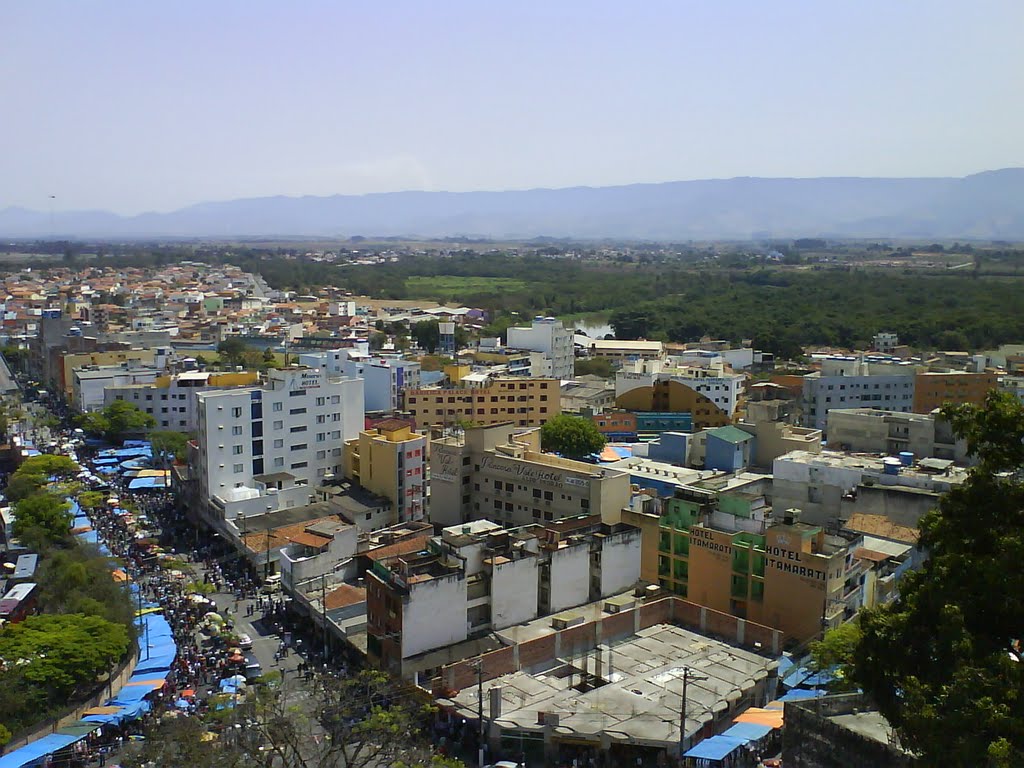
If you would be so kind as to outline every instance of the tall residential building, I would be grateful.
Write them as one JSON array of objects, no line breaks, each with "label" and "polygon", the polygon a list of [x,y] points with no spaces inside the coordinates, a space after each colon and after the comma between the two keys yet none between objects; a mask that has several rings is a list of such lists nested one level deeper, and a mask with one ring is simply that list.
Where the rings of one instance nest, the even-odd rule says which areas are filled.
[{"label": "tall residential building", "polygon": [[492,378],[486,373],[463,376],[463,386],[411,389],[406,389],[403,409],[411,414],[419,428],[435,425],[453,426],[461,422],[485,425],[511,422],[518,426],[540,426],[561,412],[560,381],[553,379],[518,378]]},{"label": "tall residential building", "polygon": [[353,479],[370,492],[389,499],[394,506],[395,518],[391,524],[424,519],[427,506],[427,471],[428,437],[413,431],[408,424],[399,420],[386,420],[376,424],[374,428],[361,431],[357,439],[346,441],[344,448],[344,471],[346,476]]},{"label": "tall residential building", "polygon": [[434,524],[446,526],[487,518],[510,526],[549,522],[582,514],[595,514],[608,523],[618,522],[620,512],[630,499],[630,480],[627,472],[562,458],[540,451],[540,429],[522,429],[507,423],[483,427],[470,427],[460,434],[432,441],[430,458],[431,480],[430,518]]},{"label": "tall residential building", "polygon": [[918,373],[915,378],[913,401],[913,412],[927,414],[948,404],[982,404],[989,392],[999,387],[999,376],[994,373],[973,373],[960,371],[926,372]]},{"label": "tall residential building", "polygon": [[915,368],[909,364],[866,357],[844,356],[823,359],[821,370],[803,377],[803,400],[804,426],[822,430],[826,428],[828,412],[834,408],[866,407],[895,412],[912,412],[914,404]]},{"label": "tall residential building", "polygon": [[438,662],[422,656],[428,652],[632,589],[640,577],[640,531],[632,526],[604,524],[598,516],[579,516],[556,522],[509,529],[485,520],[448,527],[420,550],[377,560],[366,576],[368,652],[373,661],[392,672],[408,676],[436,666]]},{"label": "tall residential building", "polygon": [[[357,437],[363,425],[362,380],[331,377],[320,369],[297,367],[270,371],[263,386],[198,393],[197,448],[198,491],[202,498],[218,501],[223,508],[226,502],[254,500],[248,506],[263,512],[261,498],[298,485],[316,485],[327,474],[341,474],[343,441]],[[277,509],[275,498],[266,503]]]},{"label": "tall residential building", "polygon": [[542,353],[551,366],[542,374],[548,377],[563,380],[571,379],[574,374],[574,356],[573,335],[571,331],[565,328],[560,320],[550,317],[535,317],[530,327],[508,327],[507,332],[507,343],[510,348],[526,350]]},{"label": "tall residential building", "polygon": [[137,384],[109,385],[104,388],[104,406],[120,400],[132,403],[144,412],[153,416],[157,429],[187,433],[197,431],[198,403],[196,396],[199,392],[258,384],[258,374],[253,372],[212,373],[194,371],[171,376],[160,376],[150,383]]}]

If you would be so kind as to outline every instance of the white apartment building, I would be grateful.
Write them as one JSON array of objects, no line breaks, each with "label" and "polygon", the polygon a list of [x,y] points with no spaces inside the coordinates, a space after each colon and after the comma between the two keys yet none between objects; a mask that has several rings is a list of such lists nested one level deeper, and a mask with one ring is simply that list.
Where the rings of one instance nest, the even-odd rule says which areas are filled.
[{"label": "white apartment building", "polygon": [[82,413],[102,409],[105,402],[105,388],[124,386],[135,384],[146,384],[154,382],[162,373],[161,369],[154,367],[133,367],[124,364],[104,366],[86,366],[72,370],[72,405]]},{"label": "white apartment building", "polygon": [[548,524],[508,529],[485,519],[446,528],[421,551],[378,560],[367,576],[368,631],[372,639],[371,653],[384,667],[407,676],[434,664],[430,659],[409,661],[413,657],[489,632],[501,630],[629,590],[640,580],[641,529],[628,525],[602,523],[598,516],[580,516]]},{"label": "white apartment building", "polygon": [[507,332],[507,347],[541,353],[550,361],[550,370],[546,363],[539,366],[531,365],[534,370],[533,375],[567,380],[574,377],[574,349],[572,332],[564,327],[561,321],[551,317],[535,317],[530,327],[508,327]]},{"label": "white apartment building", "polygon": [[743,391],[744,375],[727,372],[724,364],[719,362],[708,367],[693,365],[673,365],[663,360],[636,360],[625,363],[616,374],[616,398],[640,387],[652,387],[657,381],[669,381],[681,384],[708,399],[731,419],[735,414],[739,398]]},{"label": "white apartment building", "polygon": [[823,359],[821,370],[803,377],[803,398],[804,426],[822,430],[826,429],[828,412],[834,408],[844,409],[866,407],[886,411],[908,413],[913,411],[916,368],[911,364],[870,357],[842,356]]},{"label": "white apartment building", "polygon": [[[238,514],[251,515],[308,502],[308,490],[288,495],[288,502],[282,503],[280,491],[318,484],[326,474],[340,474],[343,468],[343,442],[359,435],[364,418],[361,380],[332,377],[318,369],[296,367],[270,371],[264,386],[197,393],[198,492],[223,510],[225,519]],[[229,502],[246,502],[239,506]]]},{"label": "white apartment building", "polygon": [[419,389],[421,382],[421,368],[418,362],[394,356],[371,355],[363,348],[343,348],[335,350],[299,354],[300,364],[321,368],[333,375],[340,375],[350,378],[362,378],[364,382],[364,405],[367,412],[397,410],[401,404],[401,394],[406,388]]},{"label": "white apartment building", "polygon": [[403,392],[407,389],[419,389],[421,384],[421,367],[419,362],[395,358],[376,357],[366,361],[362,368],[362,374],[364,381],[364,396],[365,410],[369,412],[378,411],[395,411],[401,406]]}]

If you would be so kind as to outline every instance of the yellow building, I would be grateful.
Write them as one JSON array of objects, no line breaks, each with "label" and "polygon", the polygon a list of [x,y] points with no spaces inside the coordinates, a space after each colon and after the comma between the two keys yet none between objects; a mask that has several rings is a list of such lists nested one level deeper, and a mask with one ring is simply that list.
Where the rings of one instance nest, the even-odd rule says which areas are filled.
[{"label": "yellow building", "polygon": [[853,556],[853,549],[845,539],[827,535],[821,527],[800,523],[798,510],[787,511],[779,524],[772,525],[763,499],[748,493],[721,493],[694,487],[679,489],[673,497],[662,501],[661,515],[623,510],[622,521],[643,529],[641,577],[695,603],[778,629],[790,639],[800,643],[820,634],[823,626],[834,627],[851,618],[864,602],[862,577],[869,564]]},{"label": "yellow building", "polygon": [[68,354],[61,356],[59,363],[60,367],[58,372],[60,384],[66,396],[71,399],[73,391],[73,370],[87,366],[101,366],[116,365],[127,362],[139,365],[153,365],[155,361],[155,351],[151,349],[127,349],[109,351]]},{"label": "yellow building", "polygon": [[517,426],[540,426],[561,412],[560,395],[560,381],[556,379],[524,378],[500,378],[491,380],[483,386],[451,388],[430,388],[406,390],[404,409],[411,414],[419,428],[435,425],[454,425],[461,422],[479,425],[490,425],[510,422]]},{"label": "yellow building", "polygon": [[423,519],[426,513],[427,485],[426,472],[429,441],[427,436],[413,431],[406,422],[396,419],[379,422],[375,428],[361,431],[359,437],[344,443],[343,458],[345,475],[370,492],[388,499],[393,503],[397,518],[391,523],[397,523]]}]

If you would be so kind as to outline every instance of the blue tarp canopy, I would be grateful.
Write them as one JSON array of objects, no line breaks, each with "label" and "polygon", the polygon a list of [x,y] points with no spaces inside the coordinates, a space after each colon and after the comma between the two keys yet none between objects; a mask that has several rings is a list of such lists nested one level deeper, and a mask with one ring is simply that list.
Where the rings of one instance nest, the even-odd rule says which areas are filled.
[{"label": "blue tarp canopy", "polygon": [[773,729],[769,726],[752,723],[743,722],[737,723],[732,726],[721,735],[738,739],[746,743],[759,740],[769,734]]},{"label": "blue tarp canopy", "polygon": [[143,477],[137,478],[131,480],[128,486],[129,490],[166,488],[166,479],[163,477]]},{"label": "blue tarp canopy", "polygon": [[745,744],[745,741],[723,735],[716,735],[699,743],[686,752],[684,757],[720,761]]},{"label": "blue tarp canopy", "polygon": [[151,442],[147,440],[126,440],[122,443],[124,448],[151,448]]},{"label": "blue tarp canopy", "polygon": [[111,465],[115,465],[120,463],[119,459],[115,457],[109,457],[105,458],[98,458],[93,460],[93,463],[98,466]]},{"label": "blue tarp canopy", "polygon": [[818,690],[793,689],[780,698],[779,700],[784,702],[817,698],[824,696],[826,692]]},{"label": "blue tarp canopy", "polygon": [[85,738],[85,735],[71,735],[55,733],[46,736],[23,747],[0,757],[0,768],[20,768],[39,764],[45,757]]}]

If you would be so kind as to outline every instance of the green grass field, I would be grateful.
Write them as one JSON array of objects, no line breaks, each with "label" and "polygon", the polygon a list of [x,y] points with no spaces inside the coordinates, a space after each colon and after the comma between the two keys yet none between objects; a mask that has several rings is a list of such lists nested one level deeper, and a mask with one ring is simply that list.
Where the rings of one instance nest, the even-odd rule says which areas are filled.
[{"label": "green grass field", "polygon": [[515,278],[463,276],[411,276],[406,279],[406,287],[409,295],[425,299],[446,300],[484,294],[499,294],[505,292],[517,292],[528,290],[530,283]]}]

